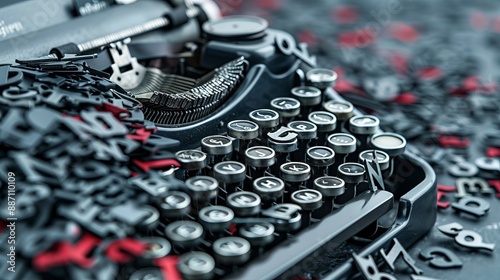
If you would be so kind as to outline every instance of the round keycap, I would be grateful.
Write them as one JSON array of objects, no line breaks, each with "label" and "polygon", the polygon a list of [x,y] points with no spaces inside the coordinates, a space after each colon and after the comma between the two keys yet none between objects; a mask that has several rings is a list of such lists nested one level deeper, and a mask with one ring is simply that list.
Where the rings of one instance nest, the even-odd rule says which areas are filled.
[{"label": "round keycap", "polygon": [[219,184],[215,178],[207,176],[196,176],[194,177],[188,178],[185,182],[187,188],[187,192],[191,195],[191,197],[195,200],[209,201],[217,196]]},{"label": "round keycap", "polygon": [[319,88],[320,89],[325,89],[334,85],[336,81],[338,76],[337,73],[329,69],[317,68],[316,69],[312,69],[310,70],[306,73],[306,77],[309,83],[315,87]]},{"label": "round keycap", "polygon": [[321,93],[321,92],[318,88],[306,86],[301,86],[299,87],[295,87],[291,89],[292,96],[298,100],[302,106],[314,106],[320,104],[322,100]]},{"label": "round keycap", "polygon": [[346,183],[359,183],[363,181],[364,179],[365,174],[365,170],[364,166],[358,163],[343,163],[345,164],[341,164],[338,168],[338,176],[343,179]]},{"label": "round keycap", "polygon": [[261,177],[254,180],[253,184],[253,188],[254,192],[258,194],[262,199],[267,200],[273,200],[282,196],[284,191],[285,186],[284,182],[280,179],[275,177],[265,176],[267,177]]},{"label": "round keycap", "polygon": [[220,182],[225,183],[236,183],[244,181],[246,174],[246,170],[245,165],[239,162],[231,161],[224,161],[214,165],[213,173],[214,177]]},{"label": "round keycap", "polygon": [[255,167],[267,167],[272,166],[275,162],[276,160],[275,155],[275,151],[272,149],[268,147],[264,146],[253,146],[255,147],[248,148],[245,152],[245,162],[249,165]]},{"label": "round keycap", "polygon": [[129,280],[164,280],[163,273],[159,268],[142,268],[132,273],[130,277],[129,276]]},{"label": "round keycap", "polygon": [[187,170],[196,170],[201,169],[206,167],[207,163],[207,157],[205,153],[198,150],[180,150],[182,151],[178,151],[175,155],[177,160],[181,165],[181,168]]},{"label": "round keycap", "polygon": [[258,109],[249,113],[249,118],[258,125],[263,128],[271,128],[275,127],[279,125],[279,115],[276,111],[268,109]]},{"label": "round keycap", "polygon": [[158,226],[160,217],[160,215],[159,211],[155,208],[154,207],[145,205],[141,208],[149,213],[147,217],[145,217],[138,225],[139,230],[148,231],[155,229]]},{"label": "round keycap", "polygon": [[213,279],[215,266],[215,261],[212,256],[204,252],[197,251],[193,251],[184,254],[180,256],[177,263],[177,267],[183,278],[187,280],[206,280]]},{"label": "round keycap", "polygon": [[139,238],[139,241],[143,243],[147,244],[147,249],[142,253],[141,257],[145,259],[150,259],[148,260],[160,258],[167,256],[170,253],[171,249],[171,245],[166,239],[159,237],[141,237],[143,238]]},{"label": "round keycap", "polygon": [[274,205],[269,208],[262,211],[261,214],[266,217],[276,219],[276,222],[272,225],[274,225],[277,232],[287,232],[297,230],[300,226],[302,221],[301,219],[302,217],[300,213],[301,207],[296,204],[288,203],[283,204],[278,204]]},{"label": "round keycap", "polygon": [[260,212],[260,208],[261,198],[256,194],[252,192],[241,191],[230,194],[227,198],[226,204],[234,211],[235,215],[240,216],[249,216],[256,215]]},{"label": "round keycap", "polygon": [[311,170],[310,166],[308,164],[301,162],[289,162],[281,165],[280,168],[281,173],[281,177],[284,181],[291,182],[302,182],[307,180],[310,178]]},{"label": "round keycap", "polygon": [[299,101],[293,98],[283,97],[279,97],[281,98],[276,98],[271,101],[271,107],[279,113],[280,117],[286,118],[290,117],[294,117],[298,115],[300,112],[300,105],[301,105]]},{"label": "round keycap", "polygon": [[212,247],[214,252],[215,258],[217,262],[222,264],[229,265],[236,265],[244,263],[249,260],[250,256],[250,251],[251,247],[250,243],[246,240],[240,237],[224,237],[218,239],[214,242]]},{"label": "round keycap", "polygon": [[169,217],[180,217],[188,213],[190,210],[191,199],[188,194],[178,191],[169,191],[167,196],[161,199],[160,204],[160,209],[162,216]]},{"label": "round keycap", "polygon": [[231,153],[232,149],[232,142],[231,138],[224,136],[218,135],[214,135],[212,136],[208,136],[202,139],[201,141],[201,145],[202,151],[203,151],[211,155],[225,155]]},{"label": "round keycap", "polygon": [[250,121],[244,120],[235,120],[230,122],[229,122],[227,126],[228,130],[228,135],[235,138],[243,140],[250,140],[254,139],[258,137],[258,133],[259,127],[256,123]]},{"label": "round keycap", "polygon": [[184,220],[169,223],[165,229],[165,234],[168,239],[174,244],[172,245],[182,248],[195,248],[201,241],[203,234],[203,229],[202,225],[196,222],[192,221]]},{"label": "round keycap", "polygon": [[308,211],[314,210],[319,208],[322,204],[322,195],[319,191],[311,189],[301,189],[303,190],[299,190],[292,193],[291,198],[292,202],[300,206],[303,210]]},{"label": "round keycap", "polygon": [[324,111],[315,111],[317,112],[313,112],[308,115],[308,120],[313,123],[317,126],[317,131],[320,132],[329,132],[333,131],[336,127],[336,122],[337,120],[334,114]]},{"label": "round keycap", "polygon": [[327,111],[332,113],[336,116],[338,120],[346,120],[352,117],[354,109],[354,107],[352,103],[346,101],[330,100],[323,104],[323,108]]},{"label": "round keycap", "polygon": [[223,206],[207,206],[200,210],[198,215],[200,223],[208,230],[214,232],[219,232],[229,228],[230,224],[234,217],[234,212],[230,208]]},{"label": "round keycap", "polygon": [[328,197],[334,197],[339,196],[343,194],[345,190],[345,182],[341,179],[337,177],[329,176],[323,176],[325,177],[320,177],[314,180],[314,189],[318,190],[323,196]]},{"label": "round keycap", "polygon": [[287,126],[291,129],[297,134],[297,138],[300,139],[304,140],[308,140],[316,138],[317,134],[317,126],[313,123],[312,122],[299,120],[300,121],[294,121],[290,122]]},{"label": "round keycap", "polygon": [[240,40],[256,38],[263,36],[268,26],[268,22],[263,18],[252,16],[243,16],[240,15],[236,16],[228,16],[217,20],[205,22],[202,27],[204,32],[210,39],[235,40]]},{"label": "round keycap", "polygon": [[402,136],[398,134],[394,133],[386,132],[382,132],[371,136],[370,141],[370,145],[377,149],[381,150],[385,152],[392,157],[403,154],[405,150],[406,146],[406,139]]},{"label": "round keycap", "polygon": [[379,128],[380,121],[377,117],[370,115],[363,115],[361,116],[355,116],[351,118],[349,122],[350,124],[350,132],[358,134],[367,135],[375,133]]},{"label": "round keycap", "polygon": [[328,138],[327,145],[335,151],[335,153],[342,154],[348,154],[353,153],[356,149],[356,139],[353,135],[345,133],[337,133],[330,135]]},{"label": "round keycap", "polygon": [[377,161],[379,165],[381,170],[386,170],[390,165],[389,161],[390,159],[389,155],[386,152],[378,150],[365,150],[359,154],[359,163],[363,163],[368,160],[369,161],[373,161],[374,156],[373,155],[373,151],[375,151],[377,159]]},{"label": "round keycap", "polygon": [[335,155],[334,151],[330,148],[322,146],[316,146],[309,148],[306,153],[306,160],[309,165],[317,167],[324,167],[329,166],[333,164],[335,160]]},{"label": "round keycap", "polygon": [[264,246],[271,243],[274,239],[275,227],[270,223],[264,222],[250,225],[245,225],[239,228],[239,234],[244,238],[249,241],[252,247],[259,247]]}]

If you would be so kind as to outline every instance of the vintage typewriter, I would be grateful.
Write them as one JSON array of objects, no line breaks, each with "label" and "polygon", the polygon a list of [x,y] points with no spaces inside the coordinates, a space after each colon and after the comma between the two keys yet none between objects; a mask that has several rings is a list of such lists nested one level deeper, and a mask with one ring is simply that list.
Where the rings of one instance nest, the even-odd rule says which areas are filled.
[{"label": "vintage typewriter", "polygon": [[[49,2],[22,1],[3,9],[37,8],[40,12],[60,14],[29,30],[25,23],[4,23],[4,35],[0,42],[0,86],[2,91],[0,122],[2,205],[7,210],[7,186],[14,175],[16,186],[16,273],[1,273],[9,279],[345,279],[376,276],[376,263],[371,256],[382,256],[391,264],[401,253],[410,265],[403,251],[429,231],[436,219],[435,174],[427,163],[406,150],[406,141],[401,135],[383,131],[378,118],[355,108],[332,89],[337,77],[333,70],[318,67],[314,55],[287,33],[271,28],[265,19],[247,16],[220,16],[218,6],[212,1],[141,1],[68,1],[43,10]],[[9,214],[2,212],[2,223],[9,225]],[[2,243],[9,238],[4,229]]]}]

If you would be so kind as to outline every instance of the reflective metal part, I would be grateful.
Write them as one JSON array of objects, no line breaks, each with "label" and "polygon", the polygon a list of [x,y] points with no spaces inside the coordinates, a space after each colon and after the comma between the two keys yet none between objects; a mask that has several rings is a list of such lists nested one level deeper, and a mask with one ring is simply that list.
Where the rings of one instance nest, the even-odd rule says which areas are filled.
[{"label": "reflective metal part", "polygon": [[[390,165],[390,158],[388,154],[386,152],[378,150],[375,150],[375,153],[381,170],[386,170]],[[359,155],[359,163],[363,163],[366,161],[373,161],[373,152],[374,150],[363,150]]]},{"label": "reflective metal part", "polygon": [[214,135],[212,136],[208,136],[202,139],[201,142],[201,149],[208,154],[213,155],[225,155],[231,153],[232,149],[232,141],[229,137],[218,135]]},{"label": "reflective metal part", "polygon": [[280,115],[276,111],[268,109],[258,109],[249,113],[249,118],[254,122],[260,126],[262,128],[273,128],[279,125],[279,119]]},{"label": "reflective metal part", "polygon": [[220,232],[228,228],[229,228],[230,224],[234,217],[234,212],[230,208],[223,206],[208,206],[203,208],[199,211],[198,216],[200,223],[208,230],[212,232]]},{"label": "reflective metal part", "polygon": [[240,216],[251,216],[256,215],[260,212],[261,206],[260,208],[261,199],[256,193],[243,191],[239,191],[231,194],[227,197],[227,205],[234,211],[235,215]]},{"label": "reflective metal part", "polygon": [[250,256],[250,251],[251,247],[250,243],[246,240],[240,237],[224,237],[218,239],[214,242],[212,246],[215,256],[216,262],[226,265],[236,265],[244,263],[249,260]]},{"label": "reflective metal part", "polygon": [[370,143],[374,148],[385,152],[391,157],[397,156],[403,154],[405,150],[407,142],[405,138],[399,134],[387,132],[383,132],[372,135],[370,139]]},{"label": "reflective metal part", "polygon": [[215,164],[213,170],[215,180],[216,178],[219,182],[228,183],[236,183],[244,181],[246,174],[246,170],[245,165],[239,162],[233,161],[226,161]]},{"label": "reflective metal part", "polygon": [[282,196],[285,188],[285,183],[281,179],[274,177],[261,177],[254,180],[253,185],[253,191],[259,195],[263,200],[274,200]]},{"label": "reflective metal part", "polygon": [[317,167],[326,167],[332,165],[335,161],[335,152],[331,149],[327,147],[321,146],[315,146],[310,148],[309,148],[306,153],[306,161],[309,165]]},{"label": "reflective metal part", "polygon": [[322,204],[322,198],[323,198],[322,194],[318,190],[308,189],[301,189],[303,190],[299,190],[292,193],[291,198],[292,202],[300,206],[303,210],[307,211],[311,211],[319,208]]},{"label": "reflective metal part", "polygon": [[355,137],[353,135],[345,133],[336,133],[329,136],[327,145],[331,148],[337,153],[342,154],[348,154],[353,153],[356,149],[356,145],[357,141]]},{"label": "reflective metal part", "polygon": [[175,221],[168,224],[165,229],[165,234],[168,239],[173,242],[173,245],[182,248],[195,248],[200,243],[203,236],[203,229],[202,225],[196,222],[187,220],[180,221]]},{"label": "reflective metal part", "polygon": [[300,112],[300,103],[297,99],[285,97],[280,97],[272,100],[270,104],[273,109],[278,112],[280,117],[283,118],[289,118],[297,116]]},{"label": "reflective metal part", "polygon": [[208,280],[213,278],[215,266],[215,262],[212,256],[204,252],[198,251],[193,251],[184,254],[178,259],[177,268],[182,275],[183,279],[190,280]]},{"label": "reflective metal part", "polygon": [[321,94],[322,94],[320,90],[318,88],[306,86],[299,86],[301,87],[296,87],[292,88],[291,92],[292,96],[298,100],[300,102],[301,106],[314,106],[320,104],[322,100]]},{"label": "reflective metal part", "polygon": [[337,177],[329,176],[323,176],[325,177],[320,177],[314,180],[314,189],[318,190],[323,196],[328,197],[334,197],[342,195],[345,191],[345,182],[341,179]]},{"label": "reflective metal part", "polygon": [[244,120],[235,120],[230,122],[229,122],[227,126],[228,130],[228,135],[235,138],[243,140],[250,140],[254,139],[258,137],[258,133],[259,127],[256,123],[250,121]]},{"label": "reflective metal part", "polygon": [[175,155],[177,160],[181,164],[181,168],[187,170],[196,170],[201,169],[206,167],[207,163],[207,157],[205,153],[198,150],[180,150],[182,151],[178,151]]},{"label": "reflective metal part", "polygon": [[257,247],[264,246],[270,243],[274,240],[274,236],[275,228],[271,223],[263,222],[259,223],[250,225],[246,225],[239,228],[239,234],[244,238],[249,241],[252,247]]},{"label": "reflective metal part", "polygon": [[268,167],[273,165],[276,161],[275,155],[275,151],[272,149],[268,147],[264,146],[253,146],[255,147],[248,148],[245,152],[245,162],[249,165],[255,167]]},{"label": "reflective metal part", "polygon": [[317,69],[312,69],[307,72],[306,74],[306,78],[309,84],[310,84],[322,90],[335,85],[335,83],[338,77],[337,73],[329,69],[319,68],[315,68]]},{"label": "reflective metal part", "polygon": [[366,171],[364,166],[358,163],[343,163],[345,164],[341,164],[338,168],[338,176],[343,179],[346,183],[358,183],[363,182]]},{"label": "reflective metal part", "polygon": [[289,162],[280,166],[281,176],[281,177],[284,181],[291,182],[302,182],[308,180],[311,174],[311,169],[309,165],[305,163],[301,162]]},{"label": "reflective metal part", "polygon": [[354,133],[363,135],[367,135],[376,133],[379,128],[380,121],[377,117],[370,115],[364,115],[360,116],[355,116],[349,119],[350,126],[349,128],[352,133]]},{"label": "reflective metal part", "polygon": [[323,104],[323,108],[327,111],[334,114],[340,122],[341,121],[347,120],[352,117],[354,109],[354,107],[352,103],[346,101],[330,100],[324,103]]},{"label": "reflective metal part", "polygon": [[190,195],[196,202],[198,200],[203,201],[209,201],[217,196],[219,184],[215,178],[207,176],[197,176],[189,178],[184,182],[186,183],[187,191]]}]

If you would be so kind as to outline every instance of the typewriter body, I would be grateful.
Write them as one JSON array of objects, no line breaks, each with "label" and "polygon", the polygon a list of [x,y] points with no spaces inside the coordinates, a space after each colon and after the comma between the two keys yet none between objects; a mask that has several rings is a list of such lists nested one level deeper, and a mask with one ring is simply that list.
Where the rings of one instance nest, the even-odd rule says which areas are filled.
[{"label": "typewriter body", "polygon": [[[94,179],[108,178],[94,166],[109,166],[110,173],[117,172],[115,160],[90,156],[82,150],[80,156],[72,147],[51,157],[26,144],[12,144],[13,137],[1,136],[4,169],[15,169],[20,201],[22,197],[40,211],[17,221],[18,227],[31,232],[45,232],[49,240],[37,239],[33,250],[19,246],[17,258],[19,272],[9,279],[169,279],[325,279],[350,279],[360,276],[374,261],[367,256],[389,251],[393,243],[404,251],[430,230],[436,219],[436,178],[431,166],[405,149],[406,141],[400,135],[384,132],[377,118],[355,108],[332,89],[337,75],[331,70],[318,67],[316,59],[304,43],[297,42],[289,33],[270,28],[264,19],[246,16],[221,17],[216,4],[211,1],[177,2],[143,0],[125,4],[108,1],[75,1],[56,5],[62,18],[26,33],[6,36],[0,42],[2,70],[2,129],[8,129],[7,117],[15,118],[13,111],[27,119],[28,127],[36,127],[30,119],[43,118],[47,125],[38,129],[45,138],[58,122],[67,128],[64,132],[91,134],[90,138],[70,136],[60,143],[107,142],[123,137],[134,142],[116,146],[127,158],[120,158],[121,184],[113,195],[87,191]],[[21,155],[54,165],[56,158],[64,158],[67,152],[76,165],[91,161],[95,164],[81,172],[90,174],[88,184],[69,184],[72,176],[79,176],[77,167],[61,159],[62,173],[53,181],[44,179],[49,171],[31,173]],[[86,257],[97,262],[86,266],[74,261],[53,262],[64,252],[56,245],[65,243],[80,244],[90,238],[102,240]],[[50,204],[34,199],[29,190],[36,184],[42,192],[50,192]],[[80,234],[56,234],[57,225],[70,223]],[[115,243],[126,252],[128,259],[108,248]],[[93,128],[104,126],[99,133],[90,132],[77,123],[82,122]],[[76,5],[81,16],[66,15],[70,5]],[[109,150],[91,149],[91,153],[110,155]],[[113,120],[100,115],[103,111],[112,112]],[[5,7],[19,9],[25,2]],[[106,214],[89,214],[91,208]],[[130,247],[120,247],[124,239]],[[30,137],[24,131],[19,138]]]}]

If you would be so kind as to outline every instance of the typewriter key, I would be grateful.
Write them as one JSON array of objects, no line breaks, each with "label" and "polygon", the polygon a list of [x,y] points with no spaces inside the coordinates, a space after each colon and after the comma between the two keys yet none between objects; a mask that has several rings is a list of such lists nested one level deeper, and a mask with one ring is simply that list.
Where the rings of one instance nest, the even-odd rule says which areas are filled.
[{"label": "typewriter key", "polygon": [[350,162],[342,164],[338,167],[338,177],[344,180],[345,184],[345,190],[344,194],[339,197],[338,202],[342,204],[353,198],[356,194],[356,185],[364,180],[366,171],[364,166],[358,163],[353,163]]},{"label": "typewriter key", "polygon": [[178,270],[184,279],[189,280],[208,280],[213,279],[215,266],[215,262],[212,256],[204,252],[197,251],[193,251],[184,254],[179,257],[177,265]]},{"label": "typewriter key", "polygon": [[246,157],[246,163],[253,167],[268,167],[274,164],[275,160],[275,151],[269,147],[261,146],[250,147],[245,153]]},{"label": "typewriter key", "polygon": [[185,182],[188,194],[192,197],[193,200],[201,204],[207,203],[211,200],[217,197],[218,189],[219,185],[216,179],[212,177],[206,176],[196,176],[194,177],[188,178]]},{"label": "typewriter key", "polygon": [[338,168],[342,163],[346,162],[348,155],[356,151],[357,145],[357,139],[353,135],[345,133],[336,133],[329,136],[327,140],[327,146],[334,150],[336,157],[335,163],[330,167],[329,172],[330,175],[336,175]]},{"label": "typewriter key", "polygon": [[208,160],[212,163],[215,163],[223,161],[224,157],[231,153],[233,148],[232,142],[231,138],[225,136],[218,135],[214,135],[205,137],[201,141],[201,150],[211,156],[211,160]]},{"label": "typewriter key", "polygon": [[310,165],[312,169],[312,180],[309,180],[309,187],[312,187],[314,179],[328,174],[327,173],[328,167],[332,165],[335,161],[335,155],[334,151],[330,148],[323,146],[316,146],[308,149],[306,153],[306,163]]},{"label": "typewriter key", "polygon": [[146,250],[144,251],[140,257],[143,261],[149,261],[167,256],[171,251],[171,245],[166,239],[159,237],[144,237],[139,239],[139,241],[140,241],[147,244],[148,245]]},{"label": "typewriter key", "polygon": [[216,233],[224,231],[226,229],[228,229],[234,217],[234,212],[230,208],[223,206],[208,206],[203,208],[199,211],[198,216],[200,222],[208,231]]},{"label": "typewriter key", "polygon": [[240,236],[248,240],[252,247],[256,248],[260,246],[259,250],[262,250],[267,245],[271,243],[274,239],[275,227],[270,223],[264,222],[250,225],[245,225],[239,228],[238,232]]},{"label": "typewriter key", "polygon": [[316,211],[314,217],[320,218],[329,213],[333,211],[334,205],[334,198],[341,195],[345,192],[345,182],[341,179],[337,177],[329,176],[324,176],[318,178],[314,180],[314,184],[313,188],[318,191],[322,194],[324,198],[324,202],[321,208]]},{"label": "typewriter key", "polygon": [[290,162],[284,164],[280,166],[281,173],[281,177],[284,181],[289,182],[303,182],[309,179],[311,174],[310,175],[311,170],[309,165],[305,163],[301,162]]},{"label": "typewriter key", "polygon": [[322,203],[322,195],[319,191],[311,189],[303,189],[293,192],[291,195],[291,202],[298,205],[302,208],[303,217],[302,226],[304,227],[310,225],[311,221],[312,211],[317,209],[321,207]]},{"label": "typewriter key", "polygon": [[276,164],[273,166],[272,171],[273,174],[277,174],[281,165],[287,161],[288,155],[298,149],[297,133],[290,129],[285,127],[281,127],[281,128],[274,132],[268,134],[268,143],[269,147],[273,149],[276,153]]},{"label": "typewriter key", "polygon": [[203,24],[202,28],[209,39],[241,40],[258,38],[264,36],[266,30],[268,26],[268,22],[264,19],[259,17],[237,15],[239,16],[227,16],[215,21],[209,21]]},{"label": "typewriter key", "polygon": [[297,135],[298,143],[298,149],[291,154],[291,161],[304,161],[307,147],[311,140],[316,138],[317,134],[317,127],[313,122],[298,120],[300,121],[293,121],[288,124],[288,128],[292,129]]},{"label": "typewriter key", "polygon": [[248,261],[250,257],[250,251],[251,247],[250,243],[246,240],[240,237],[223,237],[218,239],[214,242],[212,247],[215,255],[215,259],[217,263],[224,265],[237,265],[242,264]]},{"label": "typewriter key", "polygon": [[308,120],[313,123],[317,126],[317,142],[316,140],[317,145],[324,145],[326,141],[327,135],[335,130],[337,120],[334,114],[328,112],[322,111],[318,111],[308,114]]},{"label": "typewriter key", "polygon": [[[323,104],[323,108],[327,111],[334,114],[337,118],[339,122],[341,121],[345,121],[351,118],[353,114],[354,108],[353,104],[349,102],[346,101],[330,100],[324,103]],[[339,127],[340,129],[340,126],[336,126]]]},{"label": "typewriter key", "polygon": [[181,168],[187,171],[186,172],[184,178],[191,177],[197,175],[201,169],[205,168],[207,164],[207,157],[205,153],[198,150],[181,150],[175,154],[177,161],[181,164]]},{"label": "typewriter key", "polygon": [[320,68],[316,68],[316,69],[309,70],[306,74],[306,78],[308,82],[308,84],[320,89],[320,90],[324,91],[325,89],[335,85],[336,81],[338,77],[337,73],[329,69]]},{"label": "typewriter key", "polygon": [[[390,159],[389,155],[385,152],[380,150],[375,150],[377,161],[379,165],[381,170],[385,170],[389,168],[389,163]],[[364,150],[366,151],[362,151],[359,155],[359,163],[363,164],[366,161],[373,161],[373,152],[374,150]]]},{"label": "typewriter key", "polygon": [[169,191],[167,196],[161,199],[159,206],[163,217],[172,218],[180,218],[185,215],[189,213],[191,209],[191,198],[186,193],[178,191]]},{"label": "typewriter key", "polygon": [[261,138],[262,142],[266,143],[267,139],[267,133],[275,131],[279,123],[279,114],[275,111],[268,109],[258,109],[249,113],[249,118],[259,126],[259,137]]},{"label": "typewriter key", "polygon": [[307,181],[311,175],[311,169],[309,165],[305,163],[301,162],[290,162],[280,165],[280,176],[284,181],[288,183],[287,191],[289,194],[300,189],[301,187],[305,187]]},{"label": "typewriter key", "polygon": [[159,268],[144,268],[142,269],[137,270],[129,276],[129,280],[164,280],[163,273]]},{"label": "typewriter key", "polygon": [[349,121],[349,129],[358,139],[358,145],[362,150],[367,149],[368,145],[368,141],[369,135],[376,133],[379,129],[380,122],[378,118],[374,116],[370,115],[364,115],[360,116],[356,116],[352,117]]},{"label": "typewriter key", "polygon": [[203,229],[202,225],[193,221],[183,220],[173,222],[167,225],[165,229],[165,234],[167,238],[171,241],[174,247],[182,249],[192,249],[197,247],[201,243],[203,235]]},{"label": "typewriter key", "polygon": [[261,177],[254,180],[253,185],[253,191],[259,195],[265,204],[270,204],[265,202],[271,202],[283,196],[285,185],[281,179],[274,177],[266,176],[268,177]]},{"label": "typewriter key", "polygon": [[318,88],[305,86],[296,87],[292,88],[291,92],[292,96],[300,102],[301,106],[301,115],[304,116],[308,115],[312,110],[312,108],[316,106],[322,102],[322,96],[321,92]]},{"label": "typewriter key", "polygon": [[390,157],[394,157],[400,155],[405,152],[406,144],[406,139],[402,136],[398,134],[394,133],[386,132],[381,132],[383,133],[378,133],[371,136],[370,141],[371,146],[379,150],[386,152]]},{"label": "typewriter key", "polygon": [[241,217],[257,215],[260,211],[261,207],[260,208],[261,199],[256,193],[250,192],[240,191],[242,192],[237,192],[230,194],[227,198],[227,206],[232,209],[236,216],[240,216]]},{"label": "typewriter key", "polygon": [[374,116],[370,115],[364,115],[360,116],[356,116],[351,118],[350,121],[350,126],[349,128],[351,132],[356,134],[363,135],[368,135],[376,133],[378,131],[380,122],[378,118]]},{"label": "typewriter key", "polygon": [[297,99],[285,97],[280,97],[272,100],[270,104],[272,108],[278,112],[280,117],[280,124],[285,125],[295,117],[299,115],[300,113],[300,103]]},{"label": "typewriter key", "polygon": [[228,131],[228,135],[239,140],[237,150],[243,153],[248,147],[249,141],[254,139],[258,137],[259,126],[255,123],[250,121],[244,120],[235,120],[228,123],[227,127]]}]

